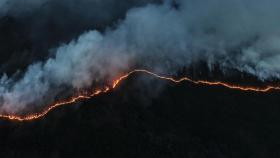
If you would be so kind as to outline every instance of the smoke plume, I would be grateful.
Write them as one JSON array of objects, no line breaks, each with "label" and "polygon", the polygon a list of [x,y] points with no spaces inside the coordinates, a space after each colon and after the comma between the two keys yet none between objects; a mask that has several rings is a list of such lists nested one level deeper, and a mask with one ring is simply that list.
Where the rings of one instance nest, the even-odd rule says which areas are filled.
[{"label": "smoke plume", "polygon": [[23,71],[31,64],[37,61],[46,60],[52,52],[49,51],[50,48],[57,48],[63,43],[69,42],[87,30],[95,29],[101,32],[105,31],[107,27],[113,27],[117,24],[119,20],[123,19],[128,9],[135,7],[143,6],[149,3],[158,3],[162,0],[89,0],[10,0],[6,1],[0,0],[0,44],[0,64],[0,73],[6,73],[10,76],[19,69]]},{"label": "smoke plume", "polygon": [[[71,89],[81,89],[90,87],[95,82],[100,83],[110,81],[120,73],[136,67],[144,67],[157,72],[171,73],[184,66],[200,61],[206,61],[210,68],[213,64],[217,64],[222,68],[232,68],[255,75],[262,80],[280,77],[280,32],[279,28],[280,10],[280,0],[215,0],[211,1],[197,0],[179,0],[177,1],[166,1],[162,4],[151,4],[141,7],[131,8],[115,28],[108,28],[103,33],[96,30],[86,31],[76,39],[55,49],[55,56],[43,62],[38,62],[30,65],[21,79],[15,80],[4,75],[0,82],[1,111],[13,113],[17,113],[33,105],[43,105],[54,100],[64,87]],[[34,7],[40,3],[35,2]]]}]

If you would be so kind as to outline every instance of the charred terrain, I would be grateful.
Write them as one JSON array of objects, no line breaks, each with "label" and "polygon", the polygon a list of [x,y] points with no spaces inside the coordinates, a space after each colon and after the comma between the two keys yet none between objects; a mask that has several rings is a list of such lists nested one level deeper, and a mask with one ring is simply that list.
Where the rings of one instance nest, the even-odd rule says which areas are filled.
[{"label": "charred terrain", "polygon": [[[279,40],[280,36],[278,21],[279,17],[280,3],[276,0],[269,2],[248,0],[224,1],[218,0],[214,2],[199,0],[82,0],[24,0],[0,0],[0,158],[33,158],[44,157],[49,158],[74,157],[115,158],[119,157],[166,158],[280,158],[280,108],[279,104],[280,92]],[[109,91],[54,108],[42,117],[31,120],[12,120],[2,115],[15,116],[25,113],[32,114],[61,99],[81,91],[89,91],[97,87],[109,86]],[[268,86],[277,87],[267,91],[245,90],[227,87],[220,84],[196,84],[187,80],[176,83],[148,73],[137,73],[128,76],[113,88],[112,82],[120,76],[136,69],[144,69],[174,79],[188,77],[194,81],[202,80],[212,82],[220,81],[232,85],[244,87],[263,88]]]},{"label": "charred terrain", "polygon": [[[6,157],[123,157],[195,157],[199,158],[210,157],[250,157],[254,158],[279,157],[279,125],[280,121],[279,114],[280,107],[277,102],[280,94],[276,90],[268,93],[246,92],[232,90],[217,86],[209,87],[194,85],[187,82],[175,84],[141,75],[131,77],[114,90],[114,91],[86,101],[57,108],[45,117],[31,122],[19,122],[1,121],[1,156]],[[149,79],[143,83],[143,78]],[[153,92],[160,89],[160,93]]]}]

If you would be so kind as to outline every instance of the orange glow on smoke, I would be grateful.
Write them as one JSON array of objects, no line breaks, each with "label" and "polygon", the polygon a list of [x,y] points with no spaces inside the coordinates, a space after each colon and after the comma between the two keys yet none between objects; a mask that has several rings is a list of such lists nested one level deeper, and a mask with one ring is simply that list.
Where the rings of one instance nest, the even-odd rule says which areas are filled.
[{"label": "orange glow on smoke", "polygon": [[222,82],[214,82],[202,80],[195,81],[187,77],[185,77],[178,79],[174,79],[176,78],[162,76],[147,70],[140,69],[136,69],[136,70],[131,71],[115,80],[113,82],[111,87],[106,87],[102,89],[98,89],[93,91],[90,93],[77,95],[65,100],[56,102],[50,105],[48,105],[46,109],[38,113],[34,113],[23,116],[18,115],[0,114],[0,118],[9,120],[14,121],[29,121],[38,119],[45,116],[46,115],[52,110],[60,106],[67,105],[80,101],[80,100],[89,99],[103,93],[107,93],[107,92],[116,88],[121,82],[125,80],[130,76],[137,73],[142,73],[150,75],[157,78],[170,81],[175,83],[179,83],[185,81],[192,82],[190,83],[209,86],[220,86],[228,88],[242,91],[261,92],[265,93],[266,92],[273,90],[280,90],[280,87],[271,86],[263,87],[265,88],[255,87],[248,87],[240,86]]}]

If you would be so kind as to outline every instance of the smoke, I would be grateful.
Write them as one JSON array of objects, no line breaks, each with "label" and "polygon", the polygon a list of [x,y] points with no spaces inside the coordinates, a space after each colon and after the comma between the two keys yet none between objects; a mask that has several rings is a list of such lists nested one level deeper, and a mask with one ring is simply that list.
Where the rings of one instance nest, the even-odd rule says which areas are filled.
[{"label": "smoke", "polygon": [[48,1],[46,0],[1,0],[0,3],[0,8],[1,12],[0,12],[2,16],[5,15],[10,12],[13,13],[20,14],[31,11],[31,10],[39,8],[42,5],[46,2]]},{"label": "smoke", "polygon": [[95,29],[102,32],[108,27],[114,27],[118,21],[124,18],[128,9],[139,6],[142,6],[148,3],[160,3],[162,0],[90,0],[11,0],[0,0],[0,42],[2,43],[0,46],[0,63],[5,63],[0,66],[0,74],[5,72],[10,75],[16,72],[18,68],[25,70],[27,66],[37,61],[46,60],[52,52],[49,51],[50,48],[58,48],[62,43],[69,42],[87,30]]},{"label": "smoke", "polygon": [[65,86],[72,90],[91,87],[93,83],[109,82],[120,73],[136,67],[144,67],[157,72],[171,73],[183,66],[187,66],[198,61],[206,61],[210,68],[213,64],[217,64],[222,68],[232,68],[255,75],[262,80],[280,77],[280,39],[279,20],[280,2],[276,0],[263,1],[259,0],[215,0],[210,1],[196,0],[179,0],[175,2],[167,1],[162,4],[156,4],[133,8],[128,11],[124,20],[120,21],[116,28],[109,28],[102,33],[96,30],[85,32],[76,39],[55,49],[55,56],[46,61],[30,65],[21,79],[16,81],[4,75],[0,81],[1,111],[13,113],[17,113],[34,105],[42,105],[54,100]]},{"label": "smoke", "polygon": [[[161,2],[158,0],[137,0],[139,1],[133,0],[125,1],[121,0],[117,2],[113,0],[62,0],[58,1],[54,0],[1,0],[0,3],[0,16],[10,15],[18,17],[23,16],[30,16],[31,14],[38,13],[43,10],[47,8],[50,11],[54,11],[56,12],[58,8],[63,9],[69,9],[73,10],[78,14],[82,15],[81,19],[87,16],[89,17],[96,16],[89,13],[102,13],[99,17],[112,16],[110,13],[111,12],[121,8],[124,10],[129,7],[135,5],[142,5],[148,3],[157,2]],[[113,10],[101,10],[105,8],[110,8]]]}]

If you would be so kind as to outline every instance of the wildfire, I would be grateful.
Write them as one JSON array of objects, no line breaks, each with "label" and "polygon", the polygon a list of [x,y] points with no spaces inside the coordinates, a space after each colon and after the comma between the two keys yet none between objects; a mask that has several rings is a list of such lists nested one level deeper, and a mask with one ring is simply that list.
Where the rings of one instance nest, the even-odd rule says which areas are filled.
[{"label": "wildfire", "polygon": [[111,87],[106,87],[102,89],[98,89],[94,90],[90,93],[82,94],[77,95],[65,100],[56,102],[50,105],[48,105],[46,109],[38,113],[34,113],[23,116],[19,115],[7,114],[0,114],[0,118],[9,120],[14,121],[29,121],[38,119],[43,117],[49,113],[52,110],[60,106],[67,105],[71,104],[84,99],[89,99],[98,95],[109,92],[111,90],[115,89],[119,84],[130,76],[137,73],[142,73],[150,75],[157,78],[170,81],[174,83],[179,83],[185,81],[192,82],[190,83],[209,86],[222,86],[227,88],[232,89],[243,91],[262,92],[267,92],[273,90],[280,90],[280,87],[272,86],[262,87],[264,88],[258,87],[250,87],[240,86],[222,82],[214,82],[202,80],[198,80],[196,81],[191,79],[187,77],[182,77],[184,78],[177,79],[170,77],[162,76],[147,70],[141,69],[137,69],[132,71],[131,71],[115,80],[113,82]]}]

